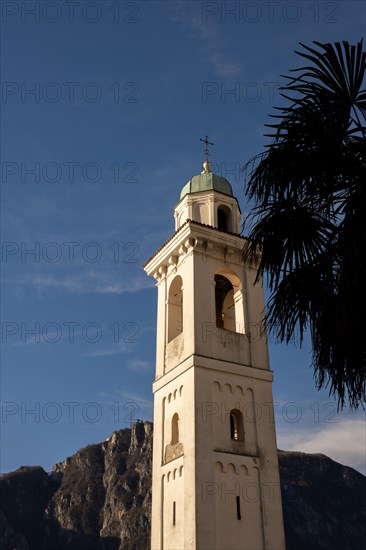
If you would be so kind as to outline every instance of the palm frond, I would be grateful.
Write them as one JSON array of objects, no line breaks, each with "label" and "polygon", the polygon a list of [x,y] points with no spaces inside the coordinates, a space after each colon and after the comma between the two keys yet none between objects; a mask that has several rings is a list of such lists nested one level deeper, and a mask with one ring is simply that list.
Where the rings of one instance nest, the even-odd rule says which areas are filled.
[{"label": "palm frond", "polygon": [[[297,334],[301,343],[306,330],[310,330],[313,346],[313,366],[318,387],[329,387],[330,393],[337,396],[340,407],[344,406],[346,397],[353,408],[365,401],[366,345],[363,314],[366,309],[366,223],[366,99],[366,91],[362,88],[365,78],[366,55],[360,40],[355,46],[346,42],[331,44],[314,43],[315,48],[301,44],[304,51],[295,52],[307,62],[306,66],[293,69],[280,90],[287,104],[276,109],[276,114],[271,115],[273,122],[267,125],[272,142],[264,152],[249,160],[243,168],[247,175],[246,196],[254,205],[244,227],[249,232],[242,258],[247,262],[257,259],[257,281],[266,274],[271,293],[266,320],[267,329],[281,341],[290,342]],[[357,298],[356,316],[353,314],[354,294]]]}]

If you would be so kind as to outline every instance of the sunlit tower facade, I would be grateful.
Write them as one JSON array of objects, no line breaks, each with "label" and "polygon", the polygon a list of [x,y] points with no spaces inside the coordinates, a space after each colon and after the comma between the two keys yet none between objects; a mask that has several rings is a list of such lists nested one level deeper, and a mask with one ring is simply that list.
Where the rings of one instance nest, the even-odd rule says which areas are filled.
[{"label": "sunlit tower facade", "polygon": [[146,274],[155,278],[158,287],[156,374],[154,385],[154,424],[151,550],[285,550],[285,545],[278,463],[273,410],[272,385],[273,376],[269,366],[267,340],[261,328],[264,305],[263,287],[259,284],[254,285],[256,266],[245,265],[242,260],[243,238],[240,234],[240,209],[229,182],[212,172],[207,156],[202,173],[193,177],[183,188],[174,210],[175,232],[156,252],[145,265]]}]

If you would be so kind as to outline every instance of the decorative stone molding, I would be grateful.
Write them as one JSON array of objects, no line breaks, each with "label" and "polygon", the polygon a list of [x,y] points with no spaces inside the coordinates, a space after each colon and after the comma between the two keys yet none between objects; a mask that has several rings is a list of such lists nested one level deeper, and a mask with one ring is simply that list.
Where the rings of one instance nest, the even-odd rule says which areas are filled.
[{"label": "decorative stone molding", "polygon": [[178,441],[178,443],[171,445],[173,444],[169,444],[166,446],[165,453],[164,462],[166,463],[171,461],[181,456],[183,456],[184,452],[182,443]]},{"label": "decorative stone molding", "polygon": [[255,457],[247,456],[244,463],[243,459],[240,459],[237,463],[231,462],[217,461],[215,465],[218,472],[225,474],[230,473],[230,472],[239,475],[251,476],[253,471],[258,469],[259,459]]},{"label": "decorative stone molding", "polygon": [[177,255],[173,255],[169,257],[168,263],[173,266],[176,266],[178,263],[178,257]]},{"label": "decorative stone molding", "polygon": [[181,385],[178,391],[178,388],[174,389],[173,392],[170,392],[167,397],[167,400],[169,404],[172,400],[173,399],[175,400],[176,398],[181,396],[183,391],[183,385]]},{"label": "decorative stone molding", "polygon": [[243,396],[248,390],[252,392],[254,391],[252,389],[248,387],[244,389],[242,386],[238,385],[233,386],[229,383],[222,384],[218,381],[214,381],[213,385],[221,392],[227,391],[231,393],[232,394],[237,394],[241,396]]},{"label": "decorative stone molding", "polygon": [[164,264],[158,269],[160,270],[158,270],[161,276],[162,279],[167,273],[168,267],[168,266]]},{"label": "decorative stone molding", "polygon": [[178,477],[182,477],[183,471],[183,465],[182,465],[178,467],[180,468],[174,468],[173,470],[169,470],[166,474],[163,475],[163,478],[165,478],[167,482],[170,482],[170,480],[175,480],[177,476]]},{"label": "decorative stone molding", "polygon": [[184,245],[188,252],[189,251],[194,248],[197,244],[197,239],[193,238],[190,238],[186,240],[184,244]]}]

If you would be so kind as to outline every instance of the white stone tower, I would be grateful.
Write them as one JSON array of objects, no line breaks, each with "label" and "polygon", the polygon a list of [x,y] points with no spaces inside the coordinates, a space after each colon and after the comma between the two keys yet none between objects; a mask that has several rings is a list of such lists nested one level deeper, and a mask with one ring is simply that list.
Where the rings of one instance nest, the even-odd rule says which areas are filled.
[{"label": "white stone tower", "polygon": [[152,516],[152,550],[284,550],[285,546],[272,394],[272,373],[269,369],[267,342],[259,327],[264,307],[263,289],[259,284],[253,286],[256,270],[243,264],[241,256],[244,240],[240,235],[240,209],[227,180],[212,173],[206,160],[203,173],[192,178],[183,188],[175,210],[175,232],[159,249],[145,265],[146,272],[157,280],[158,294],[156,377],[154,385],[154,426]]}]

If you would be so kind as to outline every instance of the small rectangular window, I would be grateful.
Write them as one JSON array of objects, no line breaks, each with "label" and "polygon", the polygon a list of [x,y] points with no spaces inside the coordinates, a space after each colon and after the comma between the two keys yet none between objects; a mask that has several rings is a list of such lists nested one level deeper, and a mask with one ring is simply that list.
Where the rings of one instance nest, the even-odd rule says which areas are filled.
[{"label": "small rectangular window", "polygon": [[177,502],[173,501],[173,525],[177,524],[176,523],[176,503]]},{"label": "small rectangular window", "polygon": [[236,500],[237,514],[237,519],[240,520],[241,520],[241,516],[240,503],[240,497],[238,496],[236,496]]}]

